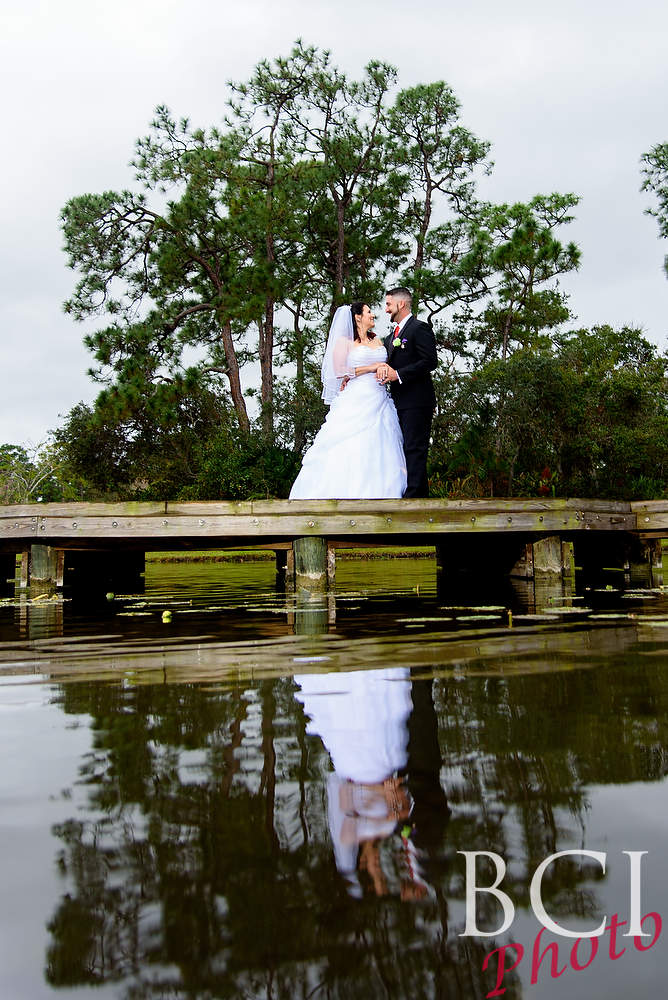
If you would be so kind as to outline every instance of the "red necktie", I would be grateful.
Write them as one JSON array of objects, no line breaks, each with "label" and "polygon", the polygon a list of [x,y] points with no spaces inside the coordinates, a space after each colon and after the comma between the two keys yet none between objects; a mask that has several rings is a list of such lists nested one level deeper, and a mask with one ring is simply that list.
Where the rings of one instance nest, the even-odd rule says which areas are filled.
[{"label": "red necktie", "polygon": [[399,334],[400,328],[400,327],[398,324],[395,328],[394,335],[395,338],[397,338]]}]

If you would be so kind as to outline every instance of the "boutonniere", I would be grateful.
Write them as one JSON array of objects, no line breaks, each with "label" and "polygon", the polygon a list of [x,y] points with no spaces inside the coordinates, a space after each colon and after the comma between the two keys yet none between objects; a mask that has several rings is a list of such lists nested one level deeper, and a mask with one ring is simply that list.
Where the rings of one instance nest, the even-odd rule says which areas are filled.
[{"label": "boutonniere", "polygon": [[402,349],[404,349],[407,342],[407,338],[403,338],[395,337],[392,342],[392,346],[396,348],[397,347],[401,346]]}]

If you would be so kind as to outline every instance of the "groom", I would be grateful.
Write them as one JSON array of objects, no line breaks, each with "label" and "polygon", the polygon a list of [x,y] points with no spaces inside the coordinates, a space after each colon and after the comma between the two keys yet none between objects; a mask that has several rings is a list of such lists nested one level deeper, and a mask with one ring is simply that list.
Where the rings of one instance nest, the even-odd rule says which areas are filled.
[{"label": "groom", "polygon": [[403,436],[407,470],[407,485],[404,498],[428,497],[427,460],[432,418],[436,403],[435,393],[430,373],[437,367],[438,360],[434,335],[431,328],[411,314],[412,297],[410,291],[404,287],[396,287],[387,292],[385,312],[390,316],[391,325],[390,332],[385,341],[388,357],[387,363],[378,367],[377,378],[382,384],[389,383],[392,397],[396,407]]}]

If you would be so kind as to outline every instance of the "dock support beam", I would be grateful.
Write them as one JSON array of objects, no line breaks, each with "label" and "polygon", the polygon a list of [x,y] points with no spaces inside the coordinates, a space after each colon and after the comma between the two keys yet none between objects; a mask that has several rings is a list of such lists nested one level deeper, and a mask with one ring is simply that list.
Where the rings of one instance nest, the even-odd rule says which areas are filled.
[{"label": "dock support beam", "polygon": [[639,538],[633,546],[629,562],[629,566],[632,583],[636,579],[649,582],[651,586],[661,586],[663,582],[663,540],[659,538]]},{"label": "dock support beam", "polygon": [[334,588],[336,572],[336,546],[329,544],[327,546],[327,583],[329,588]]},{"label": "dock support beam", "polygon": [[31,546],[29,550],[25,550],[22,555],[19,583],[20,589],[38,589],[48,591],[62,588],[63,584],[64,562],[64,551],[50,546],[37,544]]},{"label": "dock support beam", "polygon": [[462,572],[483,576],[503,577],[508,576],[531,579],[537,574],[553,574],[573,576],[574,568],[572,542],[563,540],[558,534],[527,541],[526,536],[516,535],[496,537],[486,534],[475,535],[442,537],[436,545],[438,572],[449,575]]},{"label": "dock support beam", "polygon": [[608,570],[625,571],[631,582],[640,585],[660,585],[663,581],[662,538],[644,538],[624,533],[611,536],[590,535],[583,537],[578,537],[575,542],[576,559],[586,578],[591,581],[596,581]]},{"label": "dock support beam", "polygon": [[328,546],[325,538],[314,536],[295,538],[293,546],[294,554],[295,580],[297,586],[310,590],[323,590],[327,589],[328,571]]},{"label": "dock support beam", "polygon": [[68,586],[79,592],[94,595],[116,590],[135,592],[143,590],[145,561],[144,553],[140,551],[81,551],[65,550],[43,545],[33,545],[22,552],[18,584],[19,590],[42,591],[49,592]]},{"label": "dock support beam", "polygon": [[528,544],[532,551],[532,557],[533,575],[541,573],[559,574],[566,577],[574,577],[574,564],[573,543],[562,539],[560,535],[550,535]]}]

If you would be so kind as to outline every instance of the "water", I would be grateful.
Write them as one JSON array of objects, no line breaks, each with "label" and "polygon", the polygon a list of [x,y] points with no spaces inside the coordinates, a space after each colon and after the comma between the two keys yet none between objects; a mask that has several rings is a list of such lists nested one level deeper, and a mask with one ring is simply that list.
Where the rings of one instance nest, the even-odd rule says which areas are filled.
[{"label": "water", "polygon": [[[667,593],[615,575],[570,595],[523,586],[437,592],[433,564],[427,560],[339,563],[335,596],[280,594],[271,563],[151,565],[144,595],[120,595],[96,607],[44,600],[0,606],[0,833],[3,906],[0,912],[0,989],[2,997],[231,998],[483,998],[496,990],[498,949],[507,944],[506,966],[524,956],[498,987],[506,999],[661,997],[667,927],[652,946],[665,906],[666,781],[668,736]],[[598,858],[576,853],[550,864],[541,887],[546,912],[564,929],[579,932],[631,919],[630,858],[622,852],[642,852],[639,904],[648,938],[624,937],[628,923],[591,942],[542,932],[528,890],[538,864],[563,850],[605,853],[605,873]],[[501,886],[513,919],[503,933],[504,910],[489,893],[479,893],[475,932],[466,936],[466,856],[459,852],[488,852],[478,859],[478,882],[492,884],[494,854],[507,869]]]}]

